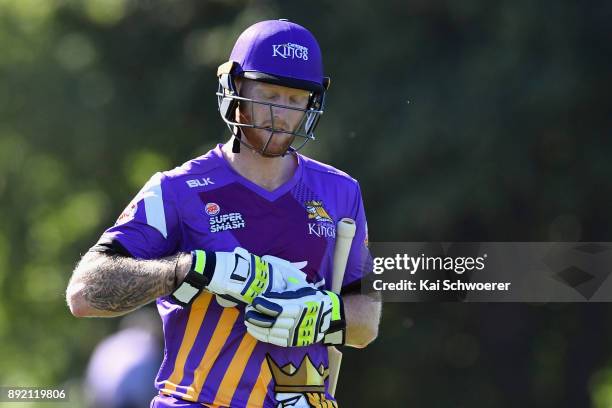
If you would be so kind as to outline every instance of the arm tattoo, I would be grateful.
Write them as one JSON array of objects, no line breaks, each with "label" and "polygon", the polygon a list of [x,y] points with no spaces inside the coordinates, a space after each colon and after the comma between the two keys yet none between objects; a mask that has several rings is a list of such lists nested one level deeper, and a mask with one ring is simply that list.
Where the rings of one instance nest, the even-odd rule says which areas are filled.
[{"label": "arm tattoo", "polygon": [[158,297],[166,295],[173,291],[176,285],[176,279],[175,270],[180,259],[180,255],[154,260],[140,260],[128,257],[118,256],[111,256],[99,253],[89,252],[83,258],[76,269],[74,278],[83,284],[83,296],[90,306],[99,310],[114,312],[127,312],[152,301]]}]

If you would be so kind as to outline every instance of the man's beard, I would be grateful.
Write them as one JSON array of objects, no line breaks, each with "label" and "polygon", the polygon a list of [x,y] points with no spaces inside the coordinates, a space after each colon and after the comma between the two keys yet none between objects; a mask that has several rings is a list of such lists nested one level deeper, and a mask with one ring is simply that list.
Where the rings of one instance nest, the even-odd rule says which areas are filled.
[{"label": "man's beard", "polygon": [[296,136],[284,133],[276,133],[268,131],[245,128],[243,128],[243,140],[251,146],[251,148],[264,157],[276,157],[284,155],[290,147]]}]

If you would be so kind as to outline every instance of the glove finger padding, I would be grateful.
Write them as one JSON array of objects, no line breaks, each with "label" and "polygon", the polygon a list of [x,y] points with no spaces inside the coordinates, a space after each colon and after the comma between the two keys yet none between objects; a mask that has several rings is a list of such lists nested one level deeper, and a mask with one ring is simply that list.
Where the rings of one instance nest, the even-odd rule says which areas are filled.
[{"label": "glove finger padding", "polygon": [[258,312],[254,310],[253,311],[251,306],[247,306],[245,314],[245,321],[255,326],[262,328],[272,328],[276,322],[276,318]]},{"label": "glove finger padding", "polygon": [[284,344],[289,347],[296,346],[305,346],[319,342],[336,345],[344,343],[345,321],[342,300],[339,296],[332,292],[315,290],[311,288],[303,288],[297,291],[282,293],[270,293],[258,296],[251,305],[247,306],[245,317],[245,324],[249,333],[259,340],[279,345]]},{"label": "glove finger padding", "polygon": [[249,334],[258,340],[263,342],[272,344],[283,347],[287,347],[292,346],[287,342],[290,336],[290,332],[285,329],[262,329],[261,327],[255,326],[248,322],[245,322],[246,327]]},{"label": "glove finger padding", "polygon": [[217,252],[216,255],[217,264],[207,289],[214,293],[222,295],[226,295],[243,303],[250,304],[255,297],[260,294],[265,292],[270,287],[270,283],[274,278],[274,273],[269,264],[257,256],[252,254],[243,248],[238,247],[232,252]]},{"label": "glove finger padding", "polygon": [[260,259],[270,264],[271,269],[275,272],[273,277],[270,292],[278,292],[293,291],[303,287],[315,287],[307,282],[307,275],[301,269],[307,265],[307,261],[298,262],[292,263],[286,260],[270,255],[265,255]]},{"label": "glove finger padding", "polygon": [[254,309],[261,314],[273,317],[280,315],[283,311],[283,306],[279,304],[269,300],[265,297],[259,297],[255,298],[251,306]]}]

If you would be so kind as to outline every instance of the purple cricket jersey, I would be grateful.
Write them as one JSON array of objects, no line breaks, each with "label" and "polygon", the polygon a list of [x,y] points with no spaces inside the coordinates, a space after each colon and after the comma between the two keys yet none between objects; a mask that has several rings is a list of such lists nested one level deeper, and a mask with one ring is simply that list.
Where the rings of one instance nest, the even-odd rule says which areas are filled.
[{"label": "purple cricket jersey", "polygon": [[[371,260],[366,244],[367,227],[359,185],[355,180],[341,171],[298,154],[298,166],[292,178],[273,192],[267,191],[235,172],[226,161],[219,146],[173,170],[155,174],[128,206],[115,225],[105,232],[105,236],[118,241],[136,258],[153,259],[195,249],[231,251],[240,246],[258,255],[273,255],[293,262],[308,261],[304,269],[311,283],[319,283],[330,290],[336,224],[343,216],[356,220],[357,229],[348,260],[343,286],[357,283],[370,270]],[[163,323],[165,342],[164,359],[155,382],[160,394],[154,406],[184,406],[180,401],[164,404],[164,395],[213,407],[275,407],[284,402],[293,406],[325,406],[334,399],[327,393],[328,373],[327,348],[321,344],[304,347],[285,348],[258,341],[248,334],[244,322],[244,306],[225,308],[219,305],[213,295],[204,290],[189,308],[184,308],[171,302],[167,297],[158,298],[157,304]]]}]

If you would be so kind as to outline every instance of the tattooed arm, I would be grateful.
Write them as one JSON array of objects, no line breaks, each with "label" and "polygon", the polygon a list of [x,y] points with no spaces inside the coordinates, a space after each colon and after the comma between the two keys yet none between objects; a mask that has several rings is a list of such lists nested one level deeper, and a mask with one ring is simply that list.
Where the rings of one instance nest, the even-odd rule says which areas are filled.
[{"label": "tattooed arm", "polygon": [[171,293],[184,278],[191,266],[191,255],[185,253],[166,258],[151,260],[140,260],[129,257],[112,255],[91,251],[84,255],[74,271],[67,289],[66,298],[72,314],[78,317],[111,317],[125,314],[160,297]]}]

